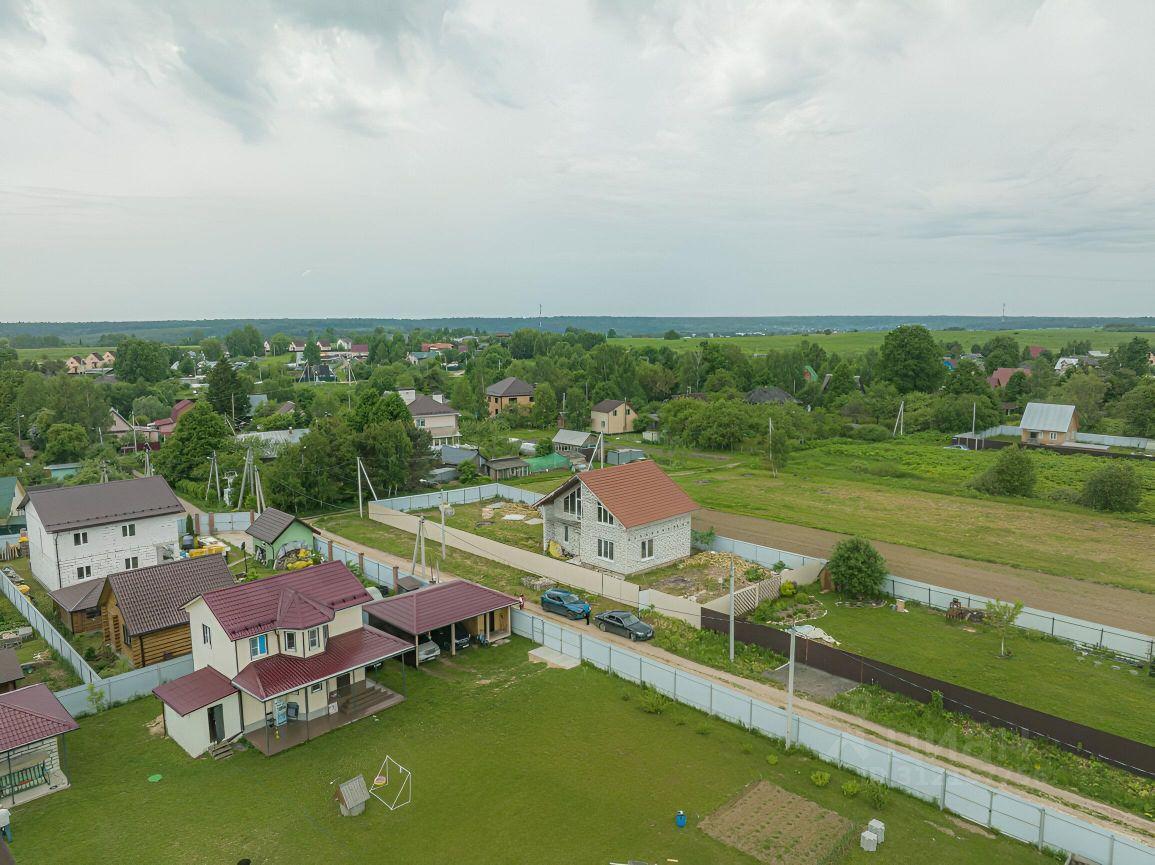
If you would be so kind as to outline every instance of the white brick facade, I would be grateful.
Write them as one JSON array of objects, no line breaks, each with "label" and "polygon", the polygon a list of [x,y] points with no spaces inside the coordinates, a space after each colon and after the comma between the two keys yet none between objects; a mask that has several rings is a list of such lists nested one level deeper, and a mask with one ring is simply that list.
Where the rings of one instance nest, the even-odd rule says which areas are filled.
[{"label": "white brick facade", "polygon": [[168,514],[51,533],[47,531],[36,512],[35,505],[29,503],[27,509],[30,566],[36,578],[49,590],[55,590],[85,579],[103,577],[127,569],[158,564],[161,560],[157,547],[174,545],[178,539],[176,515]]},{"label": "white brick facade", "polygon": [[[543,547],[547,547],[550,541],[557,541],[566,552],[579,558],[583,564],[621,575],[633,575],[691,555],[691,516],[686,514],[626,529],[615,517],[611,523],[598,521],[599,500],[585,485],[578,483],[581,496],[581,517],[565,512],[564,495],[542,508],[543,528]],[[652,556],[643,557],[643,542],[652,541]],[[606,557],[606,542],[613,543],[612,560]]]}]

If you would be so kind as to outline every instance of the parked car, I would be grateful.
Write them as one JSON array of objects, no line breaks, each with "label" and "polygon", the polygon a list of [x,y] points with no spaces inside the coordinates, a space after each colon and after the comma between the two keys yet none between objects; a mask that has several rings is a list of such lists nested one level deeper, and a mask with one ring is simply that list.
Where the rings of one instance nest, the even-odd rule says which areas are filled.
[{"label": "parked car", "polygon": [[560,614],[576,620],[585,617],[591,610],[590,605],[572,592],[556,589],[550,589],[542,594],[541,603],[543,610]]},{"label": "parked car", "polygon": [[442,652],[450,653],[455,645],[456,651],[460,651],[469,647],[471,639],[469,632],[462,626],[457,627],[455,639],[450,627],[446,626],[431,632],[430,636]]},{"label": "parked car", "polygon": [[616,610],[600,613],[594,617],[599,630],[612,632],[636,641],[652,639],[654,632],[653,627],[644,622],[631,612],[627,611]]},{"label": "parked car", "polygon": [[418,645],[416,653],[416,658],[418,663],[425,663],[436,659],[441,655],[441,650],[436,642],[427,639]]}]

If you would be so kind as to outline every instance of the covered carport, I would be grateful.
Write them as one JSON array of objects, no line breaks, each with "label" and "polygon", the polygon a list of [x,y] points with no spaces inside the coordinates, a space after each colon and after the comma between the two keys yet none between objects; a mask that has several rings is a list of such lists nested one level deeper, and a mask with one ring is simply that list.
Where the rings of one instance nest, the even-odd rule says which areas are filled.
[{"label": "covered carport", "polygon": [[416,648],[424,635],[445,627],[451,628],[451,655],[456,653],[455,641],[462,628],[486,644],[509,637],[512,632],[511,610],[519,603],[518,599],[495,590],[466,580],[451,580],[427,586],[418,590],[395,595],[367,604],[363,608],[370,625],[412,640]]}]

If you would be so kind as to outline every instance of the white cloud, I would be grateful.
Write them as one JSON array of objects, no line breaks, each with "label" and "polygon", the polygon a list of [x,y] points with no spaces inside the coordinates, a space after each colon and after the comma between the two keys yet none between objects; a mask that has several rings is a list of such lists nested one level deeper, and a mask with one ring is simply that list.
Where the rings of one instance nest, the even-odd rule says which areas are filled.
[{"label": "white cloud", "polygon": [[813,0],[530,4],[480,0],[383,4],[369,0],[265,0],[243,5],[215,0],[0,0],[0,111],[8,131],[0,148],[0,273],[6,286],[4,318],[58,318],[62,297],[77,317],[155,316],[203,315],[260,313],[406,315],[526,311],[540,301],[560,314],[609,309],[625,313],[990,312],[1006,300],[1016,312],[1147,314],[1155,252],[1155,58],[1155,7],[1144,0],[982,3]]}]

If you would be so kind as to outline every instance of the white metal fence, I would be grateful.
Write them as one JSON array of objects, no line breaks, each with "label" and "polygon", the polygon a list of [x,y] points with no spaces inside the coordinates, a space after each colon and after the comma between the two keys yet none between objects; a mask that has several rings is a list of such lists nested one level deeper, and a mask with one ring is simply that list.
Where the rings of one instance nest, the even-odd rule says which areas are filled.
[{"label": "white metal fence", "polygon": [[77,674],[85,682],[100,682],[100,676],[84,659],[68,641],[18,588],[7,577],[0,576],[0,590],[35,631],[46,641]]},{"label": "white metal fence", "polygon": [[[990,827],[1026,843],[1061,850],[1113,865],[1155,865],[1155,849],[1129,837],[1093,825],[1073,815],[1031,803],[1019,797],[897,751],[796,715],[792,720],[793,741],[814,751],[823,759],[939,806],[979,825]],[[714,716],[778,739],[786,737],[787,717],[783,709],[621,647],[523,611],[513,611],[513,632],[639,685],[649,686],[673,699]]]},{"label": "white metal fence", "polygon": [[152,689],[164,683],[193,672],[192,655],[184,655],[163,662],[127,672],[107,679],[97,679],[92,686],[98,696],[94,702],[88,685],[83,685],[55,693],[57,697],[69,712],[75,717],[94,713],[120,703],[150,694]]},{"label": "white metal fence", "polygon": [[[314,549],[323,559],[330,560],[329,551],[331,546],[332,554],[331,560],[343,562],[347,565],[358,565],[365,577],[391,592],[396,590],[393,566],[371,559],[320,536],[314,535]],[[424,584],[428,582],[404,569],[398,569],[397,576],[409,576]]]},{"label": "white metal fence", "polygon": [[476,486],[420,494],[397,496],[392,498],[375,500],[373,503],[385,508],[404,512],[436,508],[441,502],[446,501],[450,504],[464,504],[494,499],[503,499],[533,505],[545,496],[541,493],[501,483],[489,483]]},{"label": "white metal fence", "polygon": [[[1104,649],[1134,658],[1152,660],[1155,656],[1155,637],[1056,614],[1024,606],[1015,624],[1019,627],[1043,633],[1057,638]],[[919,602],[938,609],[946,609],[956,597],[964,606],[982,609],[992,599],[893,575],[887,577],[884,588],[891,596]],[[766,567],[782,560],[790,569],[825,560],[724,537],[716,537],[710,549],[722,552],[731,552]]]},{"label": "white metal fence", "polygon": [[[1076,442],[1126,448],[1149,449],[1155,446],[1155,440],[1143,437],[1106,435],[1086,432],[1077,432],[1075,438]],[[1000,425],[975,433],[978,438],[987,438],[997,436],[1012,436],[1017,438],[1021,435],[1022,426]]]}]

